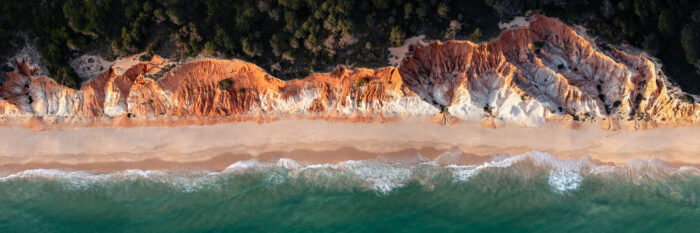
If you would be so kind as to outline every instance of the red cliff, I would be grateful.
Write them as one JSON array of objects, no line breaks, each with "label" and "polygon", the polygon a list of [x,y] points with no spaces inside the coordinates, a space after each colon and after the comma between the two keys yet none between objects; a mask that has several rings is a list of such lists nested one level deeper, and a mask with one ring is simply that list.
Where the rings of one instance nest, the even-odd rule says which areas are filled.
[{"label": "red cliff", "polygon": [[299,80],[283,81],[273,77],[256,65],[238,60],[201,59],[188,62],[169,70],[170,63],[157,56],[150,61],[136,64],[120,73],[111,68],[74,90],[57,84],[48,77],[36,77],[36,72],[22,62],[17,63],[17,71],[6,75],[4,84],[0,89],[0,115],[6,120],[36,118],[52,121],[65,121],[107,119],[156,120],[172,118],[196,118],[201,122],[217,122],[224,118],[269,119],[288,116],[334,119],[380,119],[413,115],[436,116],[473,120],[487,119],[492,122],[510,122],[530,126],[540,125],[548,121],[597,121],[609,128],[643,128],[664,125],[696,124],[700,119],[700,104],[684,102],[669,89],[669,82],[663,77],[657,64],[642,56],[629,54],[610,46],[594,44],[579,32],[555,19],[537,15],[532,18],[529,26],[506,30],[498,38],[486,43],[476,44],[466,41],[434,42],[422,47],[415,47],[399,67],[349,70],[341,67],[329,73],[318,73]]}]

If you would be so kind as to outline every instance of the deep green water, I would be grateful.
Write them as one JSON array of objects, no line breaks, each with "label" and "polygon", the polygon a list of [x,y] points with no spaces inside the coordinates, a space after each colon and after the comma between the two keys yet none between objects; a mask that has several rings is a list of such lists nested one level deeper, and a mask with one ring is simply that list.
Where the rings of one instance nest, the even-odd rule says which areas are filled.
[{"label": "deep green water", "polygon": [[254,167],[236,166],[224,172],[154,172],[132,171],[100,175],[40,170],[5,177],[0,180],[0,232],[700,232],[700,178],[692,172],[681,172],[645,165],[617,168],[603,173],[578,161],[556,164],[525,162],[492,165],[480,168],[368,162],[357,162],[335,165],[300,168],[295,166],[259,165]]}]

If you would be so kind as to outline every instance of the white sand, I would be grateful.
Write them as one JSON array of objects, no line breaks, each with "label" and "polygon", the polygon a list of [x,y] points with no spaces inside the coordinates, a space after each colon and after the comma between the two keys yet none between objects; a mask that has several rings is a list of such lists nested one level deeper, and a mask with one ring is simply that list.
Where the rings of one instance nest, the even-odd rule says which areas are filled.
[{"label": "white sand", "polygon": [[100,73],[108,69],[115,62],[110,62],[103,59],[102,57],[94,55],[83,55],[71,61],[70,65],[82,80],[89,80],[95,77]]},{"label": "white sand", "polygon": [[410,45],[414,45],[419,43],[427,36],[423,35],[418,35],[409,38],[405,40],[403,45],[399,47],[392,47],[388,48],[390,55],[388,58],[389,64],[393,66],[399,66],[403,60],[408,54]]},{"label": "white sand", "polygon": [[500,29],[507,29],[514,28],[518,27],[529,26],[529,22],[527,19],[527,17],[521,16],[517,17],[515,17],[512,21],[508,22],[502,22],[498,24]]},{"label": "white sand", "polygon": [[145,52],[141,52],[143,53],[136,54],[128,57],[116,59],[112,66],[112,67],[117,74],[122,74],[127,70],[132,67],[141,62],[139,59],[141,56],[145,54]]},{"label": "white sand", "polygon": [[194,127],[156,128],[93,128],[35,131],[22,128],[4,128],[0,130],[0,164],[34,162],[57,162],[73,164],[95,162],[135,161],[156,158],[168,161],[186,162],[208,160],[224,152],[256,154],[273,151],[309,150],[326,151],[350,147],[369,152],[384,153],[428,147],[446,150],[457,147],[466,153],[477,155],[518,154],[534,150],[550,153],[560,158],[579,158],[584,155],[606,162],[624,164],[630,158],[649,159],[653,157],[679,164],[700,164],[700,127],[666,128],[629,132],[612,132],[593,127],[576,130],[567,129],[555,124],[536,128],[507,127],[496,129],[483,128],[479,123],[461,123],[450,126],[436,125],[423,118],[409,118],[397,122],[383,123],[352,123],[291,119],[262,124],[251,122]]}]

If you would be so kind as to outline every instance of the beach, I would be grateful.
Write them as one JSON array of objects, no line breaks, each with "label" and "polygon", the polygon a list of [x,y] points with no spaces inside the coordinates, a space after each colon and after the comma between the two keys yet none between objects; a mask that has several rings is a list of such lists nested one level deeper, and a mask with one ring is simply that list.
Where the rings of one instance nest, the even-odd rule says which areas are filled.
[{"label": "beach", "polygon": [[[0,171],[6,175],[30,169],[49,169],[112,172],[130,169],[153,170],[221,170],[236,162],[254,159],[261,161],[275,161],[281,158],[287,158],[306,165],[313,164],[336,163],[349,160],[379,159],[386,161],[418,162],[436,161],[444,165],[455,164],[479,164],[493,160],[495,156],[517,155],[533,151],[549,153],[560,159],[579,159],[585,156],[599,164],[624,165],[631,159],[647,160],[655,158],[665,161],[671,167],[700,166],[700,145],[697,141],[700,135],[700,127],[661,128],[636,131],[607,131],[593,125],[572,129],[556,124],[528,128],[508,125],[495,129],[483,127],[480,122],[462,122],[452,125],[431,124],[428,118],[411,117],[389,122],[379,123],[338,122],[290,118],[265,123],[241,122],[203,126],[124,128],[83,128],[36,131],[20,127],[4,127],[0,132]],[[438,158],[447,154],[451,155],[449,159]]]},{"label": "beach", "polygon": [[[0,131],[0,228],[66,232],[87,231],[123,232],[198,231],[202,229],[216,231],[269,232],[273,228],[285,232],[370,232],[401,225],[407,232],[480,230],[510,232],[546,226],[545,232],[595,232],[605,229],[615,232],[692,232],[700,226],[695,222],[686,220],[699,218],[700,184],[697,137],[700,131],[693,127],[664,128],[636,131],[606,131],[593,124],[572,129],[557,123],[529,129],[512,125],[488,129],[479,122],[458,122],[452,125],[433,124],[426,118],[404,118],[382,123],[341,122],[289,118],[260,124],[252,121],[186,127],[68,128],[37,131],[20,127],[4,127]],[[349,231],[344,226],[359,225]]]}]

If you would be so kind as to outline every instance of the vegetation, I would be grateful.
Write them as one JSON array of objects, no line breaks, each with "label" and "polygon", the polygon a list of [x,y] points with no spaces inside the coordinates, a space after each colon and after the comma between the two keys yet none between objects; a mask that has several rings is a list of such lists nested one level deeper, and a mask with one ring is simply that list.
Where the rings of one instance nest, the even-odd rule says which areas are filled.
[{"label": "vegetation", "polygon": [[618,108],[621,104],[622,102],[619,100],[615,101],[613,104],[613,108]]},{"label": "vegetation", "polygon": [[[414,35],[425,34],[430,39],[467,39],[477,42],[491,39],[499,33],[497,23],[536,11],[559,18],[570,24],[579,24],[589,28],[589,32],[607,42],[618,44],[626,42],[662,59],[664,72],[691,94],[700,92],[700,1],[686,0],[521,0],[316,0],[65,0],[0,1],[0,42],[0,55],[11,55],[24,44],[23,35],[35,42],[52,77],[60,83],[76,88],[81,82],[67,63],[77,55],[91,53],[113,58],[145,51],[167,57],[187,57],[202,53],[223,58],[238,58],[254,62],[277,76],[285,79],[302,77],[313,71],[326,71],[339,64],[373,67],[387,66],[387,47],[401,45],[405,39]],[[534,42],[531,49],[536,53],[543,44]]]},{"label": "vegetation", "polygon": [[148,53],[147,53],[143,55],[142,54],[139,58],[139,61],[150,61],[152,58],[152,54]]},{"label": "vegetation", "polygon": [[544,42],[542,41],[537,41],[530,44],[530,50],[533,50],[536,54],[540,54],[541,49],[544,45]]},{"label": "vegetation", "polygon": [[688,0],[573,0],[565,1],[538,0],[484,0],[488,5],[496,9],[500,17],[505,18],[522,15],[539,9],[548,16],[557,17],[569,24],[577,24],[589,29],[588,33],[596,36],[606,42],[614,44],[628,43],[644,50],[649,54],[657,57],[662,60],[664,72],[686,91],[693,93],[700,93],[700,1]]},{"label": "vegetation", "polygon": [[174,68],[174,66],[173,64],[169,64],[162,67],[161,68],[154,76],[153,78],[156,80],[160,78],[168,72],[173,68]]},{"label": "vegetation", "polygon": [[687,94],[683,95],[680,99],[685,102],[689,104],[693,104],[695,103],[695,99],[691,96]]},{"label": "vegetation", "polygon": [[[16,34],[28,33],[30,38],[39,38],[38,45],[52,76],[60,83],[77,88],[80,81],[67,63],[77,54],[97,53],[109,58],[125,56],[144,51],[168,57],[186,57],[204,53],[214,56],[243,59],[256,63],[281,78],[295,78],[304,76],[315,70],[326,70],[340,64],[376,67],[387,65],[387,45],[401,45],[406,37],[418,34],[425,34],[434,39],[442,39],[441,34],[449,25],[451,20],[457,20],[465,25],[457,32],[458,39],[463,39],[476,28],[479,35],[494,36],[498,33],[496,11],[482,2],[445,1],[339,0],[242,0],[238,1],[216,0],[144,0],[138,1],[116,0],[27,0],[23,1],[5,1],[1,3],[0,40],[12,42],[0,44],[0,53],[9,55],[24,44]],[[271,67],[281,67],[272,72]]]},{"label": "vegetation", "polygon": [[488,103],[483,107],[483,111],[485,112],[487,117],[493,117],[493,107],[491,107]]},{"label": "vegetation", "polygon": [[357,80],[356,86],[359,87],[366,85],[368,82],[369,84],[369,78],[363,77],[365,78],[361,78]]},{"label": "vegetation", "polygon": [[227,78],[227,79],[220,80],[217,84],[218,88],[223,91],[223,90],[227,90],[231,88],[233,86],[233,82],[231,78]]}]

